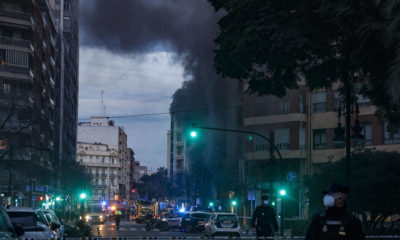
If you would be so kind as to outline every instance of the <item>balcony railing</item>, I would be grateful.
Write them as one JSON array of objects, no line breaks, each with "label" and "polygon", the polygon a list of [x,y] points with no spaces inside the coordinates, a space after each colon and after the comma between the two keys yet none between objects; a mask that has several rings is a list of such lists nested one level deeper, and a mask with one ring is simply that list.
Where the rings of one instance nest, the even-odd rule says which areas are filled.
[{"label": "balcony railing", "polygon": [[24,68],[8,66],[0,66],[0,72],[8,72],[12,73],[21,74],[29,75],[30,73],[29,74],[29,70],[28,68]]},{"label": "balcony railing", "polygon": [[12,38],[0,36],[0,44],[16,46],[28,48],[30,47],[30,41],[19,39]]},{"label": "balcony railing", "polygon": [[31,15],[32,14],[27,13],[14,11],[10,11],[2,9],[0,9],[0,16],[3,17],[7,17],[20,19],[30,21]]}]

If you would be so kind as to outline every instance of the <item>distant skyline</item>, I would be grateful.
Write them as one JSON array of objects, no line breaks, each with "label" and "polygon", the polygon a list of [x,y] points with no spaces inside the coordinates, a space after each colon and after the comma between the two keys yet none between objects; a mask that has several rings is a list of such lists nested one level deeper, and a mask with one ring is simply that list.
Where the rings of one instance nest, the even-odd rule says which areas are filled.
[{"label": "distant skyline", "polygon": [[[114,54],[104,49],[99,48],[80,46],[79,87],[79,121],[88,121],[91,116],[102,116],[101,91],[104,90],[105,115],[111,117],[155,113],[164,113],[169,112],[169,107],[172,100],[171,97],[176,90],[182,86],[184,68],[173,60],[175,54],[161,51],[138,55],[132,55]],[[153,170],[161,166],[166,166],[167,152],[167,132],[170,128],[170,115],[162,115],[113,119],[117,125],[124,127],[128,137],[128,147],[135,149],[136,159]]]}]

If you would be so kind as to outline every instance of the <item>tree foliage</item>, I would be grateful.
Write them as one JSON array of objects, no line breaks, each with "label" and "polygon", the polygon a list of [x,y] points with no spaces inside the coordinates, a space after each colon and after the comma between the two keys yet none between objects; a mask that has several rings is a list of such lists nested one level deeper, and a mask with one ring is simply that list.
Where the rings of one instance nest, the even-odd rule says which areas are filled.
[{"label": "tree foliage", "polygon": [[150,175],[145,175],[140,179],[141,183],[138,187],[138,191],[140,195],[144,196],[145,194],[150,199],[161,199],[167,197],[168,195],[169,180],[167,174],[168,176],[168,171],[165,167],[161,167],[157,169],[157,172]]},{"label": "tree foliage", "polygon": [[[217,11],[222,10],[226,13],[219,21],[220,31],[215,41],[217,46],[215,50],[214,64],[218,73],[225,77],[249,81],[248,92],[261,95],[270,94],[283,97],[288,89],[296,88],[303,77],[309,89],[328,88],[338,81],[342,86],[360,87],[362,93],[370,98],[373,104],[379,107],[378,115],[390,119],[392,124],[400,124],[394,120],[400,119],[399,105],[400,101],[400,13],[400,3],[395,0],[357,0],[353,1],[333,0],[269,0],[265,1],[253,0],[208,0]],[[385,91],[375,91],[383,87]]]},{"label": "tree foliage", "polygon": [[[352,171],[351,180],[351,187],[348,200],[349,208],[353,211],[360,213],[368,211],[372,214],[388,213],[389,214],[399,213],[400,209],[398,202],[400,201],[400,153],[396,152],[390,152],[371,150],[367,150],[353,153],[351,160],[351,167]],[[315,212],[319,211],[323,208],[322,203],[322,195],[321,191],[327,189],[331,182],[345,182],[345,158],[337,162],[322,164],[314,175],[305,179],[305,184],[309,191],[308,195],[310,202],[310,206],[311,212]]]}]

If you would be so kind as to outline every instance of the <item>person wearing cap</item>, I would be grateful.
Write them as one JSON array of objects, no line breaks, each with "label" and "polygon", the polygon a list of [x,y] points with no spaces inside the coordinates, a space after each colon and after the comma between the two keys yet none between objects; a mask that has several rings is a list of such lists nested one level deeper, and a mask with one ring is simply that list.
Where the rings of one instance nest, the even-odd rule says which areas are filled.
[{"label": "person wearing cap", "polygon": [[360,220],[358,219],[352,214],[346,211],[347,206],[346,201],[349,190],[349,187],[336,183],[332,183],[327,191],[323,191],[324,197],[323,202],[326,209],[313,217],[307,232],[305,240],[365,240],[365,237]]},{"label": "person wearing cap", "polygon": [[262,205],[256,207],[256,208],[253,214],[252,221],[252,228],[256,228],[256,234],[257,238],[264,237],[269,237],[273,235],[272,227],[274,227],[275,233],[278,233],[278,225],[275,212],[273,208],[269,206],[269,197],[267,196],[262,196]]}]

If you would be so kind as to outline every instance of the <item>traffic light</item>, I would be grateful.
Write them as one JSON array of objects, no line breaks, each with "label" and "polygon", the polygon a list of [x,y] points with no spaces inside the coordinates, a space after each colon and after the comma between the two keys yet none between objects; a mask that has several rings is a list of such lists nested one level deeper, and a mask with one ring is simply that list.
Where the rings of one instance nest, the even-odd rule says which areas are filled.
[{"label": "traffic light", "polygon": [[40,196],[39,199],[40,201],[44,201],[44,196]]},{"label": "traffic light", "polygon": [[253,139],[254,139],[252,135],[249,135],[248,138],[249,141],[253,141]]},{"label": "traffic light", "polygon": [[84,192],[80,194],[80,199],[82,200],[86,199],[86,192],[85,194]]},{"label": "traffic light", "polygon": [[196,138],[197,136],[197,131],[193,130],[190,132],[190,136],[193,138]]},{"label": "traffic light", "polygon": [[237,204],[236,200],[234,200],[230,203],[234,206],[238,205]]},{"label": "traffic light", "polygon": [[131,193],[135,193],[135,189],[133,189],[132,188]]},{"label": "traffic light", "polygon": [[56,201],[61,201],[61,197],[59,195],[57,198],[56,196]]},{"label": "traffic light", "polygon": [[275,207],[276,203],[274,201],[271,203],[273,207],[274,205]]},{"label": "traffic light", "polygon": [[282,197],[286,195],[286,190],[285,189],[281,189],[279,192],[280,196],[282,196]]},{"label": "traffic light", "polygon": [[213,207],[213,202],[210,202],[209,205],[211,207]]}]

